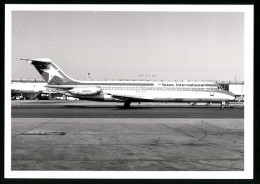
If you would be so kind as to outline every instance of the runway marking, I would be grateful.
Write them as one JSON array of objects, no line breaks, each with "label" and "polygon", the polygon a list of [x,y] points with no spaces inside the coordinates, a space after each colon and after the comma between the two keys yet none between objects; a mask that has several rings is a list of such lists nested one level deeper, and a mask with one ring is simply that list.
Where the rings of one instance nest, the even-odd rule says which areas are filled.
[{"label": "runway marking", "polygon": [[27,130],[27,132],[20,134],[23,135],[64,135],[67,133],[65,132],[28,132]]},{"label": "runway marking", "polygon": [[[231,149],[233,148],[227,147],[227,148],[221,145],[222,144],[216,144],[215,142],[215,145],[217,145],[221,148],[226,150],[234,154],[236,154],[242,157],[244,156],[244,152],[240,153],[238,153],[236,149]],[[233,130],[222,128],[224,127],[218,127],[220,126],[213,125],[202,120],[202,124],[203,123],[209,126],[216,128],[221,131],[227,133],[230,131],[231,131]],[[219,139],[225,141],[222,137],[216,137],[216,139]]]},{"label": "runway marking", "polygon": [[174,130],[175,131],[185,135],[193,138],[198,138],[193,136],[193,135],[186,133],[182,132],[184,131],[177,130],[177,129],[170,126],[166,125],[162,123],[160,123],[161,125],[166,126],[166,127]]},{"label": "runway marking", "polygon": [[208,135],[206,131],[205,130],[200,128],[195,128],[199,130],[200,130],[205,134],[200,138],[195,137],[198,139],[192,142],[188,143],[184,144],[186,145],[192,145],[196,143],[202,141],[207,142],[209,142],[204,140],[207,136]]},{"label": "runway marking", "polygon": [[[203,129],[194,127],[195,128],[202,131],[204,134],[201,138],[196,137],[192,135],[176,129],[177,128],[174,128],[170,126],[166,125],[162,123],[160,123],[160,124],[176,131],[187,136],[197,139],[197,140],[184,144],[182,145],[191,145],[197,142],[204,141],[204,140],[207,136],[207,132]],[[206,140],[205,142],[207,142]]]},{"label": "runway marking", "polygon": [[202,120],[201,122],[207,125],[221,130],[225,130],[226,132],[226,129],[222,127],[214,125],[211,124]]},{"label": "runway marking", "polygon": [[25,133],[30,131],[41,126],[46,124],[56,119],[57,118],[54,118],[50,120],[41,124],[34,127],[30,129],[18,134],[11,137],[12,138],[14,138],[20,135],[26,134]]},{"label": "runway marking", "polygon": [[[196,137],[192,135],[176,129],[177,128],[174,128],[170,126],[166,125],[162,123],[160,123],[160,124],[169,128],[175,130],[175,131],[190,137],[194,138],[198,139],[197,140],[182,144],[183,145],[196,145],[195,143],[202,141],[208,143],[210,142],[204,139],[207,137],[207,131],[206,133],[205,129],[194,127],[195,128],[202,131],[204,134],[205,135],[201,138]],[[217,145],[223,149],[236,154],[242,157],[244,156],[244,152],[240,153],[237,153],[237,150],[232,149],[228,148],[225,147],[220,144],[214,143],[212,144]],[[205,122],[202,120],[201,122],[206,124],[206,125],[214,127],[222,130],[223,131],[227,132],[228,131],[224,128],[213,125],[212,125],[209,123]],[[220,137],[217,137],[217,139],[224,140]]]}]

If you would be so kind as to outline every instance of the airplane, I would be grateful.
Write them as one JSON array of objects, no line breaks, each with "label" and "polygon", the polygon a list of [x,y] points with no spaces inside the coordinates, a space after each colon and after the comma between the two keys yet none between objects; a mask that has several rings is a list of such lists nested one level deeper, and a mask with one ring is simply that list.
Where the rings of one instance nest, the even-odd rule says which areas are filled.
[{"label": "airplane", "polygon": [[46,58],[39,59],[20,59],[28,62],[33,65],[47,83],[46,88],[50,90],[64,94],[81,100],[85,100],[109,102],[123,102],[125,108],[130,108],[130,104],[133,102],[186,102],[195,104],[199,102],[206,102],[208,105],[212,103],[220,103],[222,108],[229,107],[229,102],[234,101],[235,99],[235,95],[229,91],[225,90],[218,84],[213,82],[195,81],[170,82],[146,81],[80,81],[69,77],[50,59]]}]

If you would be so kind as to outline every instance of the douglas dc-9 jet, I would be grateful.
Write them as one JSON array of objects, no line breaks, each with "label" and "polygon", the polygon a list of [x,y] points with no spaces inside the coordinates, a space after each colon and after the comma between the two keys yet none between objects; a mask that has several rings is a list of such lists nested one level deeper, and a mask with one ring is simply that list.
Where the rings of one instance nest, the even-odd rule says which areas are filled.
[{"label": "douglas dc-9 jet", "polygon": [[171,82],[140,81],[81,81],[73,79],[66,75],[52,60],[45,58],[42,59],[19,59],[27,61],[33,65],[47,83],[47,89],[54,91],[83,100],[111,102],[120,102],[124,103],[124,107],[129,108],[132,102],[187,102],[191,103],[204,102],[208,104],[213,103],[220,103],[222,107],[227,107],[230,101],[235,101],[235,94],[223,89],[219,84],[212,82],[193,81]]}]

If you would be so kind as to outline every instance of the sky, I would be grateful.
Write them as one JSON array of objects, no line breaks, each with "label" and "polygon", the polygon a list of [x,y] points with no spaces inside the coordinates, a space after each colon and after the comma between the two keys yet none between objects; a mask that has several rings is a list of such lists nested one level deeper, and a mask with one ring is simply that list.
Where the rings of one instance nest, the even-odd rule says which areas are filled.
[{"label": "sky", "polygon": [[31,64],[15,58],[50,58],[70,77],[78,79],[86,79],[89,72],[92,79],[107,80],[111,79],[170,80],[223,80],[227,81],[234,80],[244,81],[244,13],[228,12],[138,12],[76,11],[12,11],[12,64],[12,78],[34,78],[41,79],[41,77]]}]

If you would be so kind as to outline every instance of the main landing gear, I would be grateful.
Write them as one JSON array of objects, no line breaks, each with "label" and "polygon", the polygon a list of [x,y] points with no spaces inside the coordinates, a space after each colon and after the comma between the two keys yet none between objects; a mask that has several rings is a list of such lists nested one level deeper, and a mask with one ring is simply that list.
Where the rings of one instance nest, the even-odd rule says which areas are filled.
[{"label": "main landing gear", "polygon": [[130,108],[130,106],[131,102],[127,101],[125,101],[124,104],[124,108]]},{"label": "main landing gear", "polygon": [[227,102],[222,102],[220,107],[223,108],[230,108],[229,103]]}]

